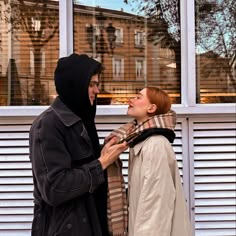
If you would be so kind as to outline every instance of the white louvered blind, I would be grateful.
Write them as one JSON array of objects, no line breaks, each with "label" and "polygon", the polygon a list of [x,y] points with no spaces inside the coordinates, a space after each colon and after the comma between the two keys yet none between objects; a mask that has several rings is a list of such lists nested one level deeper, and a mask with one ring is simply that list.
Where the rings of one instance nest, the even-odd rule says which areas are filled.
[{"label": "white louvered blind", "polygon": [[33,186],[31,169],[31,165],[29,161],[29,146],[28,142],[29,130],[31,122],[31,119],[24,119],[16,118],[12,120],[3,118],[1,116],[0,129],[0,236],[13,236],[30,235],[30,231],[33,211],[33,196],[32,194]]},{"label": "white louvered blind", "polygon": [[183,178],[183,150],[182,133],[182,122],[177,122],[177,124],[175,130],[176,137],[172,146],[173,146],[176,155],[177,163],[178,161],[178,165],[180,172],[181,178]]},{"label": "white louvered blind", "polygon": [[190,119],[190,127],[193,131],[194,172],[194,189],[195,211],[195,236],[236,236],[236,145],[236,135],[235,118],[229,119],[225,118],[223,119],[212,119],[210,122],[205,119]]},{"label": "white louvered blind", "polygon": [[[176,128],[176,138],[173,146],[176,154],[181,176],[183,180],[187,200],[189,195],[193,196],[195,207],[195,211],[193,217],[195,221],[196,236],[231,236],[235,235],[235,216],[236,212],[235,195],[235,132],[235,120],[224,117],[220,119],[190,118],[191,119],[179,118]],[[32,180],[31,167],[28,155],[28,133],[33,117],[17,118],[6,118],[0,117],[0,236],[29,236],[33,211],[33,198],[32,193],[33,187]],[[129,121],[126,116],[111,116],[97,116],[96,122],[101,145],[104,139],[112,130]],[[128,167],[128,152],[124,152],[121,157],[123,161],[123,172],[127,183]],[[189,174],[189,167],[193,174],[193,180]],[[189,183],[192,186],[189,191]]]},{"label": "white louvered blind", "polygon": [[[0,236],[29,236],[30,234],[31,223],[33,216],[33,197],[32,192],[33,188],[31,168],[31,165],[29,161],[29,146],[28,148],[29,129],[33,118],[18,119],[20,118],[4,119],[1,116],[0,125]],[[114,129],[129,121],[129,119],[125,116],[97,116],[96,121],[100,143],[103,144],[105,137]],[[173,146],[175,151],[176,152],[181,175],[182,176],[182,131],[181,133],[182,127],[180,121],[177,125],[176,134],[177,136]],[[123,162],[123,173],[127,184],[128,172],[128,151],[120,155]]]}]

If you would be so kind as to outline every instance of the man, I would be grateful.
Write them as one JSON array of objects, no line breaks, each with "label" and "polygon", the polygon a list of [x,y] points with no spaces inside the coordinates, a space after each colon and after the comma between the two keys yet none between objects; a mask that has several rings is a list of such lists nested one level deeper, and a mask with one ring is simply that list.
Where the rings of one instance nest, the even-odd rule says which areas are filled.
[{"label": "man", "polygon": [[99,82],[99,75],[102,69],[102,65],[95,60],[85,55],[72,54],[70,56],[59,59],[57,65],[55,72],[55,84],[58,96],[48,109],[41,114],[33,123],[30,132],[30,159],[32,163],[33,178],[34,184],[34,217],[32,225],[32,236],[52,236],[56,235],[77,236],[104,236],[109,235],[107,224],[107,189],[106,168],[115,161],[122,152],[127,149],[127,143],[117,144],[115,139],[108,142],[100,152],[99,142],[94,120],[96,111],[96,97],[99,92],[98,86]]}]

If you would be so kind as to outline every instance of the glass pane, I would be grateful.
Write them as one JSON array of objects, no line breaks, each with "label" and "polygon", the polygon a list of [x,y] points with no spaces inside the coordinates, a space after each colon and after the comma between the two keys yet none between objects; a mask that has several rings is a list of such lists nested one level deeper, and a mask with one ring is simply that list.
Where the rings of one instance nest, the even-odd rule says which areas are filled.
[{"label": "glass pane", "polygon": [[196,1],[196,54],[197,88],[197,103],[232,103],[236,101],[236,69],[235,71],[236,63],[236,0],[206,0],[204,1]]},{"label": "glass pane", "polygon": [[103,63],[105,69],[101,77],[101,84],[100,93],[98,96],[98,104],[127,104],[129,98],[133,96],[141,89],[146,86],[157,86],[169,93],[174,103],[181,103],[180,87],[181,75],[180,69],[181,65],[180,45],[179,0],[158,2],[160,1],[142,1],[132,0],[128,1],[120,0],[107,1],[103,0],[83,1],[78,1],[74,0],[74,51],[79,54],[85,53]]},{"label": "glass pane", "polygon": [[33,1],[22,1],[12,0],[10,1],[0,0],[0,50],[1,54],[0,65],[0,105],[48,105],[56,95],[54,84],[54,72],[57,60],[59,56],[59,33],[58,35],[59,23],[58,2],[47,1],[43,0]]}]

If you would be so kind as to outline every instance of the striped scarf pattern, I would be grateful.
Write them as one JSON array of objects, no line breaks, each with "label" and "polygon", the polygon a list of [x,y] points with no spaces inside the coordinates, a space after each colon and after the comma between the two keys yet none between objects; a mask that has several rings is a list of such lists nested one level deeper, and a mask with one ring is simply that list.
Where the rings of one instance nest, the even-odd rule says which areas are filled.
[{"label": "striped scarf pattern", "polygon": [[122,173],[122,163],[120,159],[118,159],[118,160],[107,168],[108,184],[107,215],[109,232],[111,236],[123,236],[127,235],[128,221],[128,217],[127,200],[125,184],[124,179]]},{"label": "striped scarf pattern", "polygon": [[[170,111],[164,114],[158,115],[153,116],[148,119],[142,123],[141,124],[137,124],[136,120],[134,120],[128,123],[113,131],[112,132],[108,137],[109,137],[109,139],[115,136],[120,140],[128,138],[130,136],[135,138],[136,137],[143,131],[147,129],[154,128],[165,128],[174,131],[174,130],[176,123],[176,115],[175,111],[171,110]],[[138,135],[133,135],[136,134]]]},{"label": "striped scarf pattern", "polygon": [[[127,231],[128,221],[128,212],[127,199],[124,179],[122,173],[122,163],[120,159],[119,159],[107,168],[108,183],[107,206],[107,210],[108,226],[111,236],[124,236],[128,235]],[[130,137],[130,142],[134,139],[146,129],[155,128],[164,128],[169,129],[174,131],[176,123],[176,114],[172,109],[168,113],[164,114],[158,115],[151,117],[142,123],[138,125],[135,119],[130,122],[113,131],[109,136],[105,138],[105,142],[108,142],[111,138],[116,137],[118,142],[125,138]]]}]

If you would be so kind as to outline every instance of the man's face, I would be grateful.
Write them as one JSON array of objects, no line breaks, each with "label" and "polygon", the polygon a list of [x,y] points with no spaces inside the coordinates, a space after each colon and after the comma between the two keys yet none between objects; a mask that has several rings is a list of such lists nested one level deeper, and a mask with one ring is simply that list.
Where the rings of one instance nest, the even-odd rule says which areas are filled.
[{"label": "man's face", "polygon": [[96,96],[99,92],[99,87],[98,89],[99,83],[98,74],[96,74],[92,76],[89,84],[88,90],[89,98],[91,105],[95,104],[94,103],[94,99],[95,101]]}]

